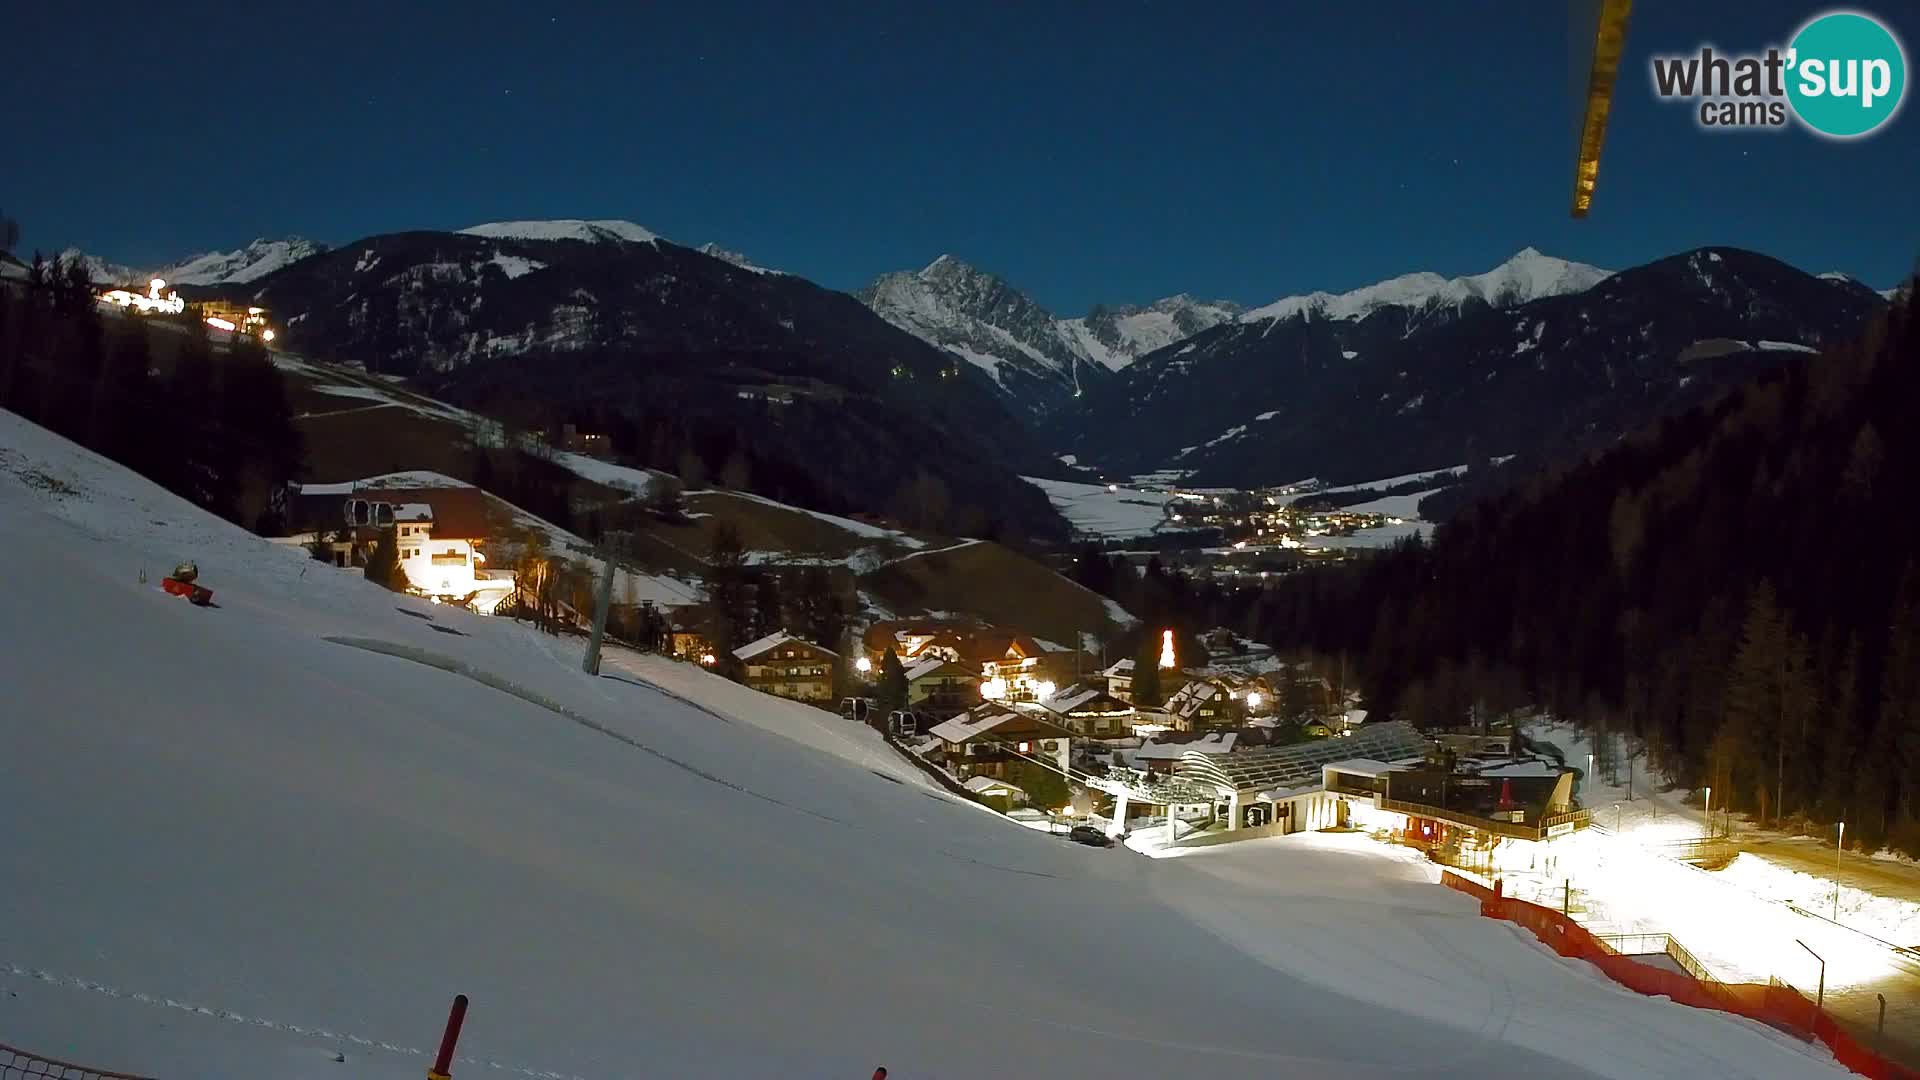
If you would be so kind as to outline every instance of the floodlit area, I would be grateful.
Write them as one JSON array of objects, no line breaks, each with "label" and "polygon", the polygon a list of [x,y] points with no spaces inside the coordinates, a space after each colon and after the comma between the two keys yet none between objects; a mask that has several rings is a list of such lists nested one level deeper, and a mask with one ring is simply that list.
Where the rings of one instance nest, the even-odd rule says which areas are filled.
[{"label": "floodlit area", "polygon": [[[1257,841],[1156,860],[1045,836],[949,795],[873,735],[823,711],[771,700],[692,668],[613,652],[598,679],[579,672],[580,643],[332,578],[299,552],[265,543],[15,417],[0,412],[0,536],[17,570],[0,670],[12,693],[0,738],[0,784],[10,808],[0,856],[25,886],[0,891],[0,1039],[46,1055],[155,1076],[418,1077],[454,992],[472,996],[455,1076],[865,1076],[884,1063],[895,1077],[1001,1075],[1011,1068],[1087,1076],[1843,1076],[1808,1047],[1751,1024],[1632,995],[1478,913],[1468,898],[1431,885],[1431,870],[1352,837]],[[154,570],[193,557],[218,606],[198,608],[158,590]]]}]

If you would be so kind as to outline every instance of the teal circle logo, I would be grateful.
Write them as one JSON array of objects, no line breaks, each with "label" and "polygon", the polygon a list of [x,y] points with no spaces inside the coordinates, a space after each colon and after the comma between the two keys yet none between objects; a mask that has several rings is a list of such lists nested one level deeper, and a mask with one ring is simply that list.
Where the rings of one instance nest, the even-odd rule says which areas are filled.
[{"label": "teal circle logo", "polygon": [[1905,90],[1906,62],[1901,45],[1891,32],[1875,18],[1844,10],[1819,16],[1804,26],[1790,42],[1787,95],[1793,109],[1803,123],[1819,134],[1842,139],[1866,135],[1884,125],[1899,109]]}]

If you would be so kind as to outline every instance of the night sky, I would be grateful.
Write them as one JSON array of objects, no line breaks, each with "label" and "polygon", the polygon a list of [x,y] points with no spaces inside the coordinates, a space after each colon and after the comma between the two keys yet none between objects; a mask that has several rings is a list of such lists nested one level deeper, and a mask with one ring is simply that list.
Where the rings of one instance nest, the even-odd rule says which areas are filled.
[{"label": "night sky", "polygon": [[[1920,116],[1911,103],[1875,137],[1843,145],[1798,131],[1707,135],[1682,107],[1655,104],[1646,74],[1648,53],[1780,45],[1822,5],[1759,0],[1643,2],[1635,15],[1593,217],[1568,218],[1577,101],[1567,16],[1554,0],[1357,3],[796,3],[363,5],[262,0],[233,6],[10,5],[0,100],[0,207],[22,222],[26,249],[74,246],[137,266],[288,233],[338,245],[372,233],[534,217],[627,217],[683,244],[711,241],[843,290],[949,252],[1002,275],[1060,313],[1182,292],[1254,303],[1317,288],[1344,289],[1415,269],[1479,273],[1526,246],[1616,269],[1708,242],[1752,247],[1814,272],[1841,269],[1881,288],[1902,279],[1920,254]],[[1865,5],[1894,24],[1913,58],[1920,17],[1907,1]]]}]

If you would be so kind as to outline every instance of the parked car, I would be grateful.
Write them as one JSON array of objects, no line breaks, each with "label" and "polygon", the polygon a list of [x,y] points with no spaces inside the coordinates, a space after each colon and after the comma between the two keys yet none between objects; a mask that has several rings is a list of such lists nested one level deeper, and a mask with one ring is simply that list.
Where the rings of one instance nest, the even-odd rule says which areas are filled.
[{"label": "parked car", "polygon": [[1076,825],[1070,830],[1068,837],[1071,841],[1091,846],[1110,847],[1115,841],[1099,828],[1089,825]]}]

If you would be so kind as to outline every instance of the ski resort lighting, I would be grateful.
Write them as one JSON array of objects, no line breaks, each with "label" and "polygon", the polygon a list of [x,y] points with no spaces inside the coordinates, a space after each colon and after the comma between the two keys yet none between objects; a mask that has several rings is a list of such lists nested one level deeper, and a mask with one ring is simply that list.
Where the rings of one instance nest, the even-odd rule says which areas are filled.
[{"label": "ski resort lighting", "polygon": [[109,303],[145,314],[177,314],[184,311],[184,301],[174,292],[162,293],[167,284],[162,278],[150,279],[147,292],[143,294],[126,289],[115,289],[104,292],[98,298],[101,303]]},{"label": "ski resort lighting", "polygon": [[272,342],[276,336],[275,332],[271,329],[264,329],[261,334],[262,340],[266,342]]},{"label": "ski resort lighting", "polygon": [[1171,669],[1175,667],[1175,653],[1173,639],[1173,631],[1169,629],[1163,629],[1161,649],[1158,666],[1163,669]]},{"label": "ski resort lighting", "polygon": [[870,673],[872,669],[872,664],[870,659],[864,656],[857,659],[855,665],[857,671],[863,675]]}]

